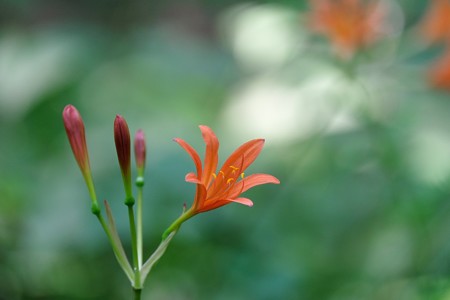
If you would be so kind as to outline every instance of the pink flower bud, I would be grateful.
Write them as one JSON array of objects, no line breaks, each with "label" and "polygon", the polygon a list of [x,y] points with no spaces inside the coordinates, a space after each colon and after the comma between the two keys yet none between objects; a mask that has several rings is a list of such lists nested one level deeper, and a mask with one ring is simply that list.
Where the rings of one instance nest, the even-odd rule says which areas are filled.
[{"label": "pink flower bud", "polygon": [[63,119],[66,132],[73,152],[76,160],[83,174],[84,175],[90,172],[89,160],[86,142],[85,135],[85,130],[83,121],[78,111],[75,107],[71,105],[67,105],[63,111]]},{"label": "pink flower bud", "polygon": [[142,130],[138,130],[136,133],[135,138],[134,145],[136,164],[138,171],[138,176],[143,176],[144,170],[145,169],[146,151],[145,138],[144,134]]},{"label": "pink flower bud", "polygon": [[125,120],[121,115],[117,115],[114,122],[114,136],[115,142],[119,163],[121,170],[127,198],[132,197],[131,186],[131,178],[130,155],[130,135],[128,126]]},{"label": "pink flower bud", "polygon": [[71,105],[67,105],[63,111],[63,120],[65,128],[73,153],[78,164],[80,168],[88,188],[94,206],[98,205],[97,204],[96,195],[90,169],[89,159],[86,142],[85,135],[85,129],[83,121],[78,111],[75,107]]}]

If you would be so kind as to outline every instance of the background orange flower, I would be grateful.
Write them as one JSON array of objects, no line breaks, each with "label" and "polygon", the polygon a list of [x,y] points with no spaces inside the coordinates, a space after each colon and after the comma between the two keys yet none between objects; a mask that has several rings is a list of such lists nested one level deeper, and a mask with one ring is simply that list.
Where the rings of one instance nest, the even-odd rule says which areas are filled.
[{"label": "background orange flower", "polygon": [[429,82],[434,87],[440,89],[446,90],[450,90],[450,50],[448,47],[443,54],[434,62],[432,64],[429,69],[427,74]]},{"label": "background orange flower", "polygon": [[430,43],[443,42],[448,42],[450,38],[450,0],[431,0],[427,11],[424,17],[421,25],[421,29],[423,37]]},{"label": "background orange flower", "polygon": [[328,37],[335,48],[339,55],[345,58],[351,58],[358,50],[371,45],[380,38],[380,28],[386,13],[384,6],[381,6],[378,1],[373,0],[368,2],[357,0],[310,0],[311,10],[309,14],[309,20],[311,28],[315,31]]}]

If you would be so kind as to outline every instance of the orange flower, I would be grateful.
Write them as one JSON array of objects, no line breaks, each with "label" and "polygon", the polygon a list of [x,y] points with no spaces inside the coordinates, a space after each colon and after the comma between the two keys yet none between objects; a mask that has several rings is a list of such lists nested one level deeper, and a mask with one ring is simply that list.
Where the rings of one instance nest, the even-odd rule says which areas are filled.
[{"label": "orange flower", "polygon": [[450,41],[450,0],[432,0],[422,22],[421,30],[424,37],[427,41],[431,43],[444,42]]},{"label": "orange flower", "polygon": [[380,5],[378,1],[373,0],[366,2],[359,0],[310,0],[311,10],[309,17],[310,24],[312,29],[328,37],[331,41],[339,55],[345,58],[351,58],[355,52],[376,42],[380,37],[380,27],[384,20],[386,9]]},{"label": "orange flower", "polygon": [[428,79],[430,84],[435,88],[450,91],[450,49],[448,46],[443,55],[434,62],[430,68],[428,72]]},{"label": "orange flower", "polygon": [[278,184],[280,183],[278,179],[271,175],[265,174],[253,174],[247,177],[244,176],[245,170],[252,164],[259,154],[263,147],[264,143],[264,139],[255,139],[245,143],[235,150],[225,162],[218,172],[217,171],[219,142],[215,134],[208,126],[199,126],[206,145],[206,150],[203,168],[201,160],[196,150],[183,140],[178,138],[174,139],[192,158],[196,167],[197,173],[187,173],[185,181],[197,184],[196,194],[194,202],[191,208],[186,212],[187,218],[196,214],[214,209],[233,202],[240,203],[249,206],[253,205],[252,201],[248,198],[240,197],[242,193],[255,186],[269,183]]}]

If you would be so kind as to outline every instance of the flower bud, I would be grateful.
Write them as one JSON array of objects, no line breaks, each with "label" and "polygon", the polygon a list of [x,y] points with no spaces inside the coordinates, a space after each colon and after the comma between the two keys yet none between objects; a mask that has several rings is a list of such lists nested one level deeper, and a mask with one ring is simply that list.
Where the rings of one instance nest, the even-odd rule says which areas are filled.
[{"label": "flower bud", "polygon": [[130,155],[130,135],[128,126],[125,120],[121,115],[117,115],[114,122],[114,136],[118,159],[121,170],[124,185],[127,199],[124,201],[129,205],[134,204],[134,200],[132,196],[131,185],[131,178]]},{"label": "flower bud", "polygon": [[92,199],[95,203],[97,202],[93,183],[91,173],[87,148],[85,136],[85,129],[83,121],[78,111],[75,107],[71,105],[67,105],[63,111],[63,120],[65,128],[73,153],[82,173],[86,183],[89,190],[90,195]]},{"label": "flower bud", "polygon": [[136,133],[134,143],[135,157],[138,174],[138,177],[143,177],[144,173],[146,156],[146,151],[145,138],[144,134],[142,130],[138,130]]}]

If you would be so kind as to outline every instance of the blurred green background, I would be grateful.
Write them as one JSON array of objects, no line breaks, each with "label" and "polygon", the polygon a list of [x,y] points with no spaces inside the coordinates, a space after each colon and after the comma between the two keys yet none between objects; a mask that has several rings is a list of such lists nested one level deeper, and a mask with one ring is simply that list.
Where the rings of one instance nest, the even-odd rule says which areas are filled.
[{"label": "blurred green background", "polygon": [[116,113],[125,116],[132,132],[142,127],[146,134],[148,151],[144,208],[145,255],[149,255],[158,244],[163,230],[180,214],[184,202],[191,203],[195,186],[184,182],[185,173],[195,170],[191,159],[171,138],[181,137],[203,152],[203,142],[197,126],[205,123],[214,129],[221,142],[221,160],[244,141],[259,137],[266,137],[266,148],[248,173],[261,172],[276,175],[283,184],[257,187],[245,194],[255,202],[253,209],[232,204],[187,221],[147,280],[142,299],[252,299],[357,300],[361,299],[450,300],[450,94],[428,86],[426,71],[443,50],[439,47],[431,47],[422,42],[417,29],[429,1],[385,1],[389,8],[388,34],[376,44],[347,61],[336,56],[328,40],[311,32],[306,25],[307,2],[296,0],[248,2],[211,0],[159,1],[111,1],[2,0],[0,10],[0,299],[130,299],[130,288],[96,219],[91,215],[88,194],[65,135],[61,115],[64,105],[74,104],[84,117],[94,179],[99,198],[110,201],[125,247],[129,249],[126,208],[113,139],[113,121]]}]

